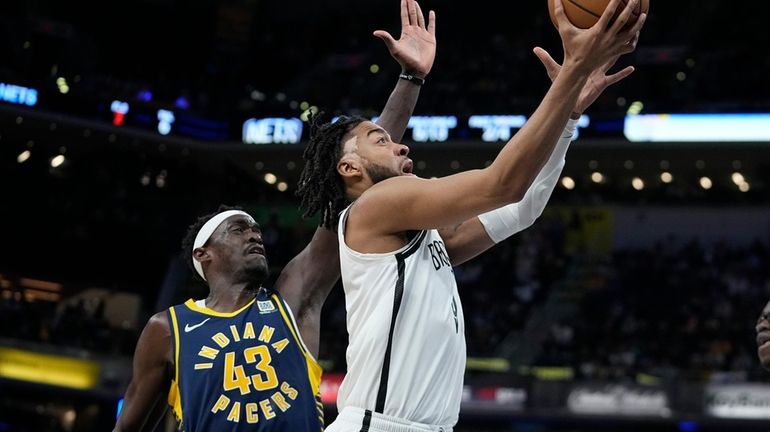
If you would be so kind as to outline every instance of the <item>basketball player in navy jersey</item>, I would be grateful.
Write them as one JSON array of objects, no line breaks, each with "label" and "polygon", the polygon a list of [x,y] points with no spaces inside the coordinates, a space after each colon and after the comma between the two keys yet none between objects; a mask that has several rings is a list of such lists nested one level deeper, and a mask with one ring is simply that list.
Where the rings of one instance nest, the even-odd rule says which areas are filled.
[{"label": "basketball player in navy jersey", "polygon": [[[347,117],[313,128],[298,192],[303,196],[302,204],[308,214],[321,213],[327,226],[338,226],[341,272],[345,291],[349,337],[347,373],[338,394],[339,417],[325,429],[329,432],[386,431],[450,431],[458,419],[466,360],[463,316],[452,267],[468,260],[532,223],[542,210],[560,174],[577,119],[606,87],[634,71],[629,67],[614,75],[604,75],[621,54],[633,51],[646,16],[631,17],[638,0],[631,0],[624,9],[618,0],[612,0],[596,26],[585,31],[574,27],[566,18],[560,1],[556,0],[556,14],[565,51],[564,66],[557,65],[545,51],[536,49],[554,83],[526,125],[509,141],[489,167],[437,179],[421,179],[413,176],[408,146],[395,142],[385,129],[363,119]],[[623,9],[614,23],[610,21],[617,9]]]},{"label": "basketball player in navy jersey", "polygon": [[758,348],[757,352],[761,364],[765,369],[770,370],[770,300],[765,306],[758,320],[755,328],[757,335],[756,339]]},{"label": "basketball player in navy jersey", "polygon": [[[317,431],[323,429],[321,405],[318,398],[321,370],[314,358],[318,351],[321,309],[324,301],[339,276],[338,246],[335,234],[323,227],[319,228],[308,246],[284,268],[272,290],[260,287],[267,274],[267,260],[259,228],[248,214],[234,210],[227,210],[200,219],[189,231],[185,247],[196,273],[207,282],[211,294],[204,300],[192,300],[155,315],[148,322],[138,342],[134,359],[134,374],[126,394],[124,407],[115,429],[120,432],[151,429],[156,403],[170,403],[183,431]],[[413,19],[411,12],[420,9],[414,0],[401,0],[402,32],[398,41],[383,31],[375,32],[402,67],[402,74],[377,123],[398,138],[403,135],[419,94],[419,85],[431,69],[435,55],[436,44],[433,30],[429,31],[420,12],[421,20]],[[435,16],[431,11],[429,21],[435,27]]]}]

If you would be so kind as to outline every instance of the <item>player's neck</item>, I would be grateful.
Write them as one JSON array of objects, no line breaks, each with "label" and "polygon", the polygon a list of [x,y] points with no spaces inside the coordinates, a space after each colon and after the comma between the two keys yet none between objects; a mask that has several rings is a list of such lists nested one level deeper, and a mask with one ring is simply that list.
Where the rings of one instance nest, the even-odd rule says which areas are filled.
[{"label": "player's neck", "polygon": [[210,283],[210,292],[205,301],[207,308],[217,312],[228,313],[236,311],[251,302],[257,294],[259,287],[258,285],[244,283],[238,284],[228,284]]}]

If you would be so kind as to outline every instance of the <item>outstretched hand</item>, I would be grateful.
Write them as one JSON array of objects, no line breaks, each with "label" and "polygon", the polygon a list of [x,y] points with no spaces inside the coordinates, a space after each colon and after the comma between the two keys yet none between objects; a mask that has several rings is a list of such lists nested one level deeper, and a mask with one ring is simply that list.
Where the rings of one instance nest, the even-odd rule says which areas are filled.
[{"label": "outstretched hand", "polygon": [[647,17],[646,12],[634,16],[633,11],[638,4],[639,0],[629,0],[623,7],[620,0],[611,0],[596,24],[588,29],[579,29],[572,24],[565,14],[561,0],[554,0],[554,15],[565,52],[565,64],[578,66],[587,72],[603,67],[609,62],[614,63],[618,56],[635,50],[639,38],[639,34]]},{"label": "outstretched hand", "polygon": [[[590,74],[586,83],[582,89],[572,113],[573,118],[579,117],[603,92],[607,88],[631,75],[635,70],[633,66],[628,66],[620,71],[607,76],[607,71],[615,64],[620,55],[616,55],[603,65],[595,70]],[[551,81],[555,80],[561,70],[562,66],[554,60],[548,52],[542,48],[536,47],[533,51],[538,58],[543,64]]]},{"label": "outstretched hand", "polygon": [[404,71],[420,77],[425,78],[432,68],[436,52],[435,23],[435,12],[430,10],[427,27],[422,10],[416,0],[401,0],[401,34],[399,39],[395,40],[387,31],[377,30],[373,34],[384,41],[391,54],[401,66]]}]

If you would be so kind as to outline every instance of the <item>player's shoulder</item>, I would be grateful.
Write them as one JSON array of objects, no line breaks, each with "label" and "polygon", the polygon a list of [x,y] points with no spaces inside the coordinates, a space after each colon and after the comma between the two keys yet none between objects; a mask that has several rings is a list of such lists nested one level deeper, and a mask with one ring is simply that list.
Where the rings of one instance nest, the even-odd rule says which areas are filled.
[{"label": "player's shoulder", "polygon": [[171,329],[167,313],[165,310],[152,315],[145,326],[145,331],[155,335],[165,335],[170,334]]},{"label": "player's shoulder", "polygon": [[383,211],[396,211],[402,207],[403,201],[410,191],[418,190],[426,180],[411,176],[397,176],[386,179],[375,184],[363,192],[353,203],[348,210],[349,219],[356,219],[361,218],[375,220],[380,219]]},{"label": "player's shoulder", "polygon": [[153,315],[146,324],[137,343],[135,358],[141,364],[155,364],[163,362],[168,363],[173,362],[173,355],[171,345],[169,342],[172,338],[172,332],[165,310]]}]

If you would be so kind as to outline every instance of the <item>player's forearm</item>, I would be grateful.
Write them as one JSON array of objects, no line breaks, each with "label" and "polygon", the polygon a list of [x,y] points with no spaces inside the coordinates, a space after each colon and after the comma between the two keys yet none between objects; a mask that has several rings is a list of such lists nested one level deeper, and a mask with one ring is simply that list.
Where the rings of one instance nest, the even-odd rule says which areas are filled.
[{"label": "player's forearm", "polygon": [[588,77],[588,73],[582,69],[565,67],[553,83],[540,105],[525,125],[506,145],[490,167],[495,183],[492,187],[497,189],[493,193],[507,194],[507,202],[520,201],[551,155],[573,110],[579,94]]},{"label": "player's forearm", "polygon": [[385,106],[376,124],[382,126],[391,135],[391,139],[395,142],[401,142],[409,121],[416,105],[420,91],[420,86],[404,79],[399,79]]}]

